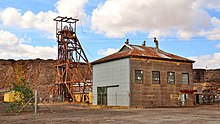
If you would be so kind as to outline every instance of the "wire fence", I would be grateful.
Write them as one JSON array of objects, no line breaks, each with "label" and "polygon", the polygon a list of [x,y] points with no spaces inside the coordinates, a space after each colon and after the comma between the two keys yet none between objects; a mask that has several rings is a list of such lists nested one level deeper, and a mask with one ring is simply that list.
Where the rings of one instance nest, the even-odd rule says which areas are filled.
[{"label": "wire fence", "polygon": [[208,100],[206,97],[202,96],[201,95],[199,99],[193,94],[190,95],[192,96],[187,96],[186,94],[181,94],[174,97],[163,96],[157,97],[154,95],[140,95],[136,97],[128,97],[128,95],[113,94],[109,95],[105,94],[95,94],[93,95],[98,97],[94,98],[93,103],[95,105],[117,106],[129,106],[148,107],[188,107],[202,105],[206,105],[217,104],[217,106],[220,102],[220,97],[216,96],[210,97]]},{"label": "wire fence", "polygon": [[[156,98],[151,95],[146,96],[140,99],[135,98],[131,99],[127,99],[126,95],[115,94],[113,95],[107,96],[103,95],[98,98],[93,100],[93,105],[110,106],[119,106],[117,107],[124,106],[132,107],[151,108],[174,108],[197,107],[201,107],[205,110],[219,110],[220,112],[220,98],[218,97],[217,97],[210,102],[206,102],[208,101],[202,97],[201,96],[201,100],[200,104],[196,103],[196,99],[188,97],[186,100],[182,100],[182,102],[180,98],[175,97],[171,99],[165,97],[163,98]],[[91,104],[77,104],[77,102],[67,101],[69,98],[64,96],[65,95],[52,95],[48,94],[45,99],[46,100],[42,100],[40,95],[38,96],[37,97],[35,93],[35,96],[31,98],[35,101],[35,106],[33,110],[33,107],[28,110],[30,112],[37,113],[46,112],[44,111],[51,112],[55,112],[53,111],[59,112],[64,111],[68,111],[69,108],[78,107],[79,107],[83,105],[89,106],[87,107],[90,108]],[[21,109],[20,108],[18,113],[23,111],[30,103],[28,102]],[[55,106],[59,106],[60,107],[55,107]]]}]

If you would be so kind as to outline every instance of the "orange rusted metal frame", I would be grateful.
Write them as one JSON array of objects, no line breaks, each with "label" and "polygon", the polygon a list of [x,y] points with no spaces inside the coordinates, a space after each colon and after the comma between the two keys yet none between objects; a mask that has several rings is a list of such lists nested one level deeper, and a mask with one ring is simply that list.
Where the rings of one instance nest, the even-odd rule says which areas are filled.
[{"label": "orange rusted metal frame", "polygon": [[[70,96],[73,100],[75,100],[74,95],[76,92],[83,95],[87,93],[85,91],[87,84],[86,80],[91,80],[91,66],[80,43],[76,35],[76,22],[80,20],[72,18],[58,16],[53,20],[56,21],[56,35],[58,46],[58,58],[56,66],[55,64],[56,70],[56,79],[55,84],[57,88],[57,94],[59,95],[66,94]],[[82,84],[84,85],[79,85]]]}]

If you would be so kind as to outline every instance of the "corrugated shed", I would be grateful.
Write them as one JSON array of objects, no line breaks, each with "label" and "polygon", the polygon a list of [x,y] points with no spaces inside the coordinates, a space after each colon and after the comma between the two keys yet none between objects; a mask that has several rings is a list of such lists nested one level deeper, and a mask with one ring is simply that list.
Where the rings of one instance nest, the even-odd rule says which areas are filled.
[{"label": "corrugated shed", "polygon": [[[108,87],[107,90],[107,96],[106,94],[107,100],[107,105],[115,106],[119,105],[120,106],[128,106],[130,105],[129,101],[130,85],[130,71],[129,60],[127,57],[126,59],[122,59],[114,61],[111,61],[107,63],[103,63],[95,65],[93,65],[93,105],[97,105],[98,103],[98,93],[97,88],[100,87]],[[113,87],[117,85],[119,86],[117,87]]]},{"label": "corrugated shed", "polygon": [[123,58],[130,58],[128,57],[137,58],[145,58],[158,59],[163,60],[176,61],[180,61],[185,62],[194,63],[195,61],[182,57],[169,53],[166,52],[162,50],[158,49],[154,47],[142,46],[129,44],[125,44],[118,52],[105,57],[100,59],[93,62],[92,63],[92,64],[96,64],[106,62]]}]

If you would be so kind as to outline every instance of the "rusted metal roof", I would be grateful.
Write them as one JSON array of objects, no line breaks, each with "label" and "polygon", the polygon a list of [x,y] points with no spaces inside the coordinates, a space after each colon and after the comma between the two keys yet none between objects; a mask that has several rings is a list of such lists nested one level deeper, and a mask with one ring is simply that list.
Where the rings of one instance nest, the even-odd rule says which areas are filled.
[{"label": "rusted metal roof", "polygon": [[136,58],[145,58],[156,59],[172,61],[179,61],[183,62],[194,63],[195,61],[182,57],[169,53],[166,52],[162,50],[158,49],[154,47],[144,46],[128,44],[125,44],[119,51],[115,53],[108,56],[102,58],[93,62],[92,63],[92,64],[96,64],[106,62],[115,60],[125,58],[131,58],[129,57]]}]

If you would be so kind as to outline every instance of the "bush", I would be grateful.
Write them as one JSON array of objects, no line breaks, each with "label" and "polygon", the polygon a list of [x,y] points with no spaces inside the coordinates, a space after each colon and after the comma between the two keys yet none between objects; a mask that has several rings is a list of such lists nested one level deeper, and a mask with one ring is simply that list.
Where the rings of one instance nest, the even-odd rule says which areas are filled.
[{"label": "bush", "polygon": [[[15,100],[13,102],[9,103],[9,106],[6,112],[10,112],[9,111],[13,112],[13,111],[15,112],[20,110],[34,95],[33,96],[33,92],[30,88],[30,83],[25,80],[25,78],[19,78],[21,79],[16,82],[13,82],[11,83],[11,87],[10,92],[14,92],[15,94]],[[33,100],[29,103],[32,103],[33,106]]]}]

